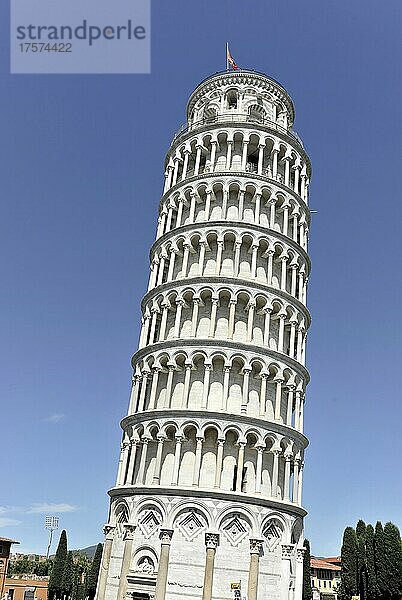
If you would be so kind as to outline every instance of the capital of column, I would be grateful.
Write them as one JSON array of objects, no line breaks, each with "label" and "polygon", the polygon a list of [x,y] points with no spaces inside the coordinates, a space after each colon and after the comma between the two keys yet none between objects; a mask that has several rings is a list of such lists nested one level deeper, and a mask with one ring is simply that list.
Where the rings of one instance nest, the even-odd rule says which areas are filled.
[{"label": "capital of column", "polygon": [[160,530],[159,536],[162,545],[170,545],[173,536],[174,530],[170,529],[164,529],[164,528]]},{"label": "capital of column", "polygon": [[291,558],[294,550],[294,545],[288,544],[282,544],[281,549],[282,547],[282,558],[289,559]]},{"label": "capital of column", "polygon": [[134,538],[134,534],[136,529],[136,525],[129,523],[125,523],[124,526],[124,540],[131,540]]},{"label": "capital of column", "polygon": [[109,539],[111,539],[113,536],[114,531],[116,528],[116,526],[108,523],[104,525],[103,530],[104,535]]},{"label": "capital of column", "polygon": [[220,540],[219,534],[215,533],[207,532],[205,534],[205,545],[207,549],[215,549],[218,547],[219,543],[219,538]]},{"label": "capital of column", "polygon": [[262,550],[263,540],[255,538],[250,538],[249,543],[250,541],[250,554],[254,554],[261,555]]},{"label": "capital of column", "polygon": [[305,549],[306,548],[297,548],[296,554],[296,558],[297,562],[302,562],[304,557]]}]

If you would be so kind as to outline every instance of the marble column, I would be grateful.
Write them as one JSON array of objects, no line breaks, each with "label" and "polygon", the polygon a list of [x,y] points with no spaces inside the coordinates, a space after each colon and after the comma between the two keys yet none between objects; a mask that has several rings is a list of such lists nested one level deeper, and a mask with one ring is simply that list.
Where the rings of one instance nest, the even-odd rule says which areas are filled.
[{"label": "marble column", "polygon": [[204,577],[203,591],[202,600],[212,600],[213,579],[214,571],[214,566],[216,551],[216,549],[219,544],[219,534],[209,533],[205,533],[206,559]]},{"label": "marble column", "polygon": [[218,439],[217,442],[217,457],[215,477],[214,487],[216,488],[220,488],[223,462],[223,456],[225,439]]},{"label": "marble column", "polygon": [[167,529],[161,529],[160,532],[161,547],[158,572],[157,576],[155,594],[155,600],[165,600],[166,594],[167,581],[169,564],[170,547],[173,534],[173,530]]},{"label": "marble column", "polygon": [[137,450],[140,444],[140,440],[138,439],[134,439],[132,440],[131,441],[131,451],[130,456],[127,473],[126,482],[124,482],[128,485],[132,485],[133,483],[133,478],[135,463],[137,452]]},{"label": "marble column", "polygon": [[244,457],[246,442],[244,441],[239,441],[238,446],[237,470],[235,491],[240,492],[242,491],[243,472],[244,462]]},{"label": "marble column", "polygon": [[193,478],[193,486],[198,486],[199,484],[200,470],[201,466],[202,452],[202,448],[204,440],[203,437],[201,437],[197,436],[196,440],[196,451],[194,467]]},{"label": "marble column", "polygon": [[104,600],[106,587],[111,554],[112,547],[113,541],[113,533],[116,527],[111,525],[107,524],[104,527],[105,539],[104,544],[97,586],[96,599],[99,600]]},{"label": "marble column", "polygon": [[124,535],[124,547],[122,563],[118,591],[117,596],[117,600],[125,600],[127,589],[128,582],[127,581],[127,575],[129,571],[130,567],[134,534],[136,526],[125,522],[124,527],[125,530]]},{"label": "marble column", "polygon": [[260,445],[256,446],[257,452],[256,476],[255,491],[255,493],[261,493],[262,476],[263,456],[263,452],[266,446]]},{"label": "marble column", "polygon": [[249,569],[248,590],[247,600],[257,600],[258,590],[259,566],[259,560],[262,548],[262,540],[256,539],[250,539],[250,565]]}]

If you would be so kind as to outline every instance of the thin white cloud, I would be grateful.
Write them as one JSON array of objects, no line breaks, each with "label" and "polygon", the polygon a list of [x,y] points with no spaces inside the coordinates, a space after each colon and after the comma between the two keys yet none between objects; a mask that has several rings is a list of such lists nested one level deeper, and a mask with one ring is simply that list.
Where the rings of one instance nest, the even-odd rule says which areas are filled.
[{"label": "thin white cloud", "polygon": [[52,423],[58,423],[65,419],[66,415],[62,413],[53,413],[55,414],[50,415],[44,419],[45,422]]},{"label": "thin white cloud", "polygon": [[23,509],[13,506],[0,506],[0,514],[4,514],[12,512],[21,512]]},{"label": "thin white cloud", "polygon": [[16,519],[8,518],[4,517],[0,517],[0,527],[15,526],[21,524],[21,521]]},{"label": "thin white cloud", "polygon": [[28,513],[41,514],[64,513],[68,513],[77,511],[79,507],[66,503],[34,503],[27,511]]}]

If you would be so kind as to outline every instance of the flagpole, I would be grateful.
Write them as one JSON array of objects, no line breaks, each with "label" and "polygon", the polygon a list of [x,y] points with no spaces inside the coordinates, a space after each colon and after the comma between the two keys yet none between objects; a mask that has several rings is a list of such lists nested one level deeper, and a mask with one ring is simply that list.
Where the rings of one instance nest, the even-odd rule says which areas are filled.
[{"label": "flagpole", "polygon": [[226,42],[226,71],[229,71],[228,54],[229,50],[229,44],[230,43]]}]

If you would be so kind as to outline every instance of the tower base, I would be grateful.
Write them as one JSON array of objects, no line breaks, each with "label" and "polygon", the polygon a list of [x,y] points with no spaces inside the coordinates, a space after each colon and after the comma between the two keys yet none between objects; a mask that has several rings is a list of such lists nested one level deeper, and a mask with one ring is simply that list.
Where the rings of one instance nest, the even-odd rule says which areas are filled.
[{"label": "tower base", "polygon": [[302,595],[303,563],[303,543],[302,518],[290,507],[278,510],[260,504],[236,502],[214,498],[161,495],[122,495],[119,489],[119,495],[112,499],[110,523],[105,526],[106,538],[96,600],[212,600],[227,600],[234,597],[233,587],[240,587],[241,597],[250,600],[300,600]]}]

